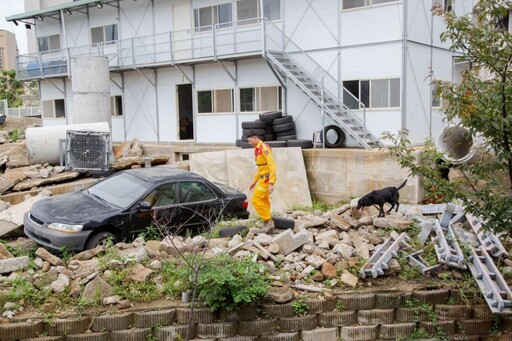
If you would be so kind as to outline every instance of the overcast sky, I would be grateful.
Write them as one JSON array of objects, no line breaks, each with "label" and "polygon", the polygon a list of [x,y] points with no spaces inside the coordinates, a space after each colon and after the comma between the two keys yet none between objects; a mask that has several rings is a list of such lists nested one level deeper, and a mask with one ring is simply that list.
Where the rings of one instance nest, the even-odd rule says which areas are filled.
[{"label": "overcast sky", "polygon": [[0,29],[4,29],[9,31],[15,33],[18,47],[20,55],[27,53],[27,40],[25,24],[21,23],[16,27],[13,22],[8,22],[4,19],[8,16],[15,14],[24,13],[24,0],[0,0]]}]

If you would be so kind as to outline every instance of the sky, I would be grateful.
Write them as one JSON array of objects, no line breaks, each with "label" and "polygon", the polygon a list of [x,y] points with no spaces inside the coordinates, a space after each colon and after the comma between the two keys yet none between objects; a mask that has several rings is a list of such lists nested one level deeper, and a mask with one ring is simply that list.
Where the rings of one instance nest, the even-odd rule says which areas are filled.
[{"label": "sky", "polygon": [[5,17],[15,14],[17,14],[25,12],[24,7],[24,0],[0,0],[0,29],[4,29],[9,31],[15,34],[20,55],[28,53],[27,42],[26,30],[25,26],[22,22],[17,26],[14,25],[14,23],[5,21]]}]

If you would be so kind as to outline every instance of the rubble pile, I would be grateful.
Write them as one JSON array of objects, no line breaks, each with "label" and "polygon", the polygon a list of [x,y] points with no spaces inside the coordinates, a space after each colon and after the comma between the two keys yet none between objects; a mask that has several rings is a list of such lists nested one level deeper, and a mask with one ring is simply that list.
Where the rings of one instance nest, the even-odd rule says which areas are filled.
[{"label": "rubble pile", "polygon": [[134,139],[131,141],[126,141],[117,146],[114,147],[114,154],[115,162],[111,166],[111,168],[117,171],[130,168],[139,168],[149,164],[149,166],[163,164],[167,163],[170,157],[163,155],[148,157],[143,156],[143,145],[138,139]]}]

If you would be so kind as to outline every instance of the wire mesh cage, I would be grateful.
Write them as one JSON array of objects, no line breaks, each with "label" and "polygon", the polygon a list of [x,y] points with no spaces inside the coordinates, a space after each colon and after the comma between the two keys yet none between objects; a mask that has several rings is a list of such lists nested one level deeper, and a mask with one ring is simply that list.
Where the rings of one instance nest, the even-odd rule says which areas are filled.
[{"label": "wire mesh cage", "polygon": [[110,137],[110,133],[106,132],[80,131],[67,131],[66,138],[66,169],[80,171],[106,171],[109,167]]}]

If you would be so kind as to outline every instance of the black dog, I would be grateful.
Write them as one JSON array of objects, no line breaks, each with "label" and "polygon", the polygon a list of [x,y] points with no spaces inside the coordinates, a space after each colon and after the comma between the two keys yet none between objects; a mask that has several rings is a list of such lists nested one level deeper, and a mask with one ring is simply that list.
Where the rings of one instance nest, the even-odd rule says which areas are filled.
[{"label": "black dog", "polygon": [[396,212],[398,211],[399,205],[399,190],[405,186],[407,179],[398,187],[387,187],[379,190],[375,190],[367,194],[359,199],[358,202],[357,209],[362,210],[365,206],[379,205],[379,213],[378,217],[385,217],[383,206],[384,208],[384,203],[391,203],[391,208],[386,212],[389,214],[396,204]]}]

